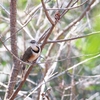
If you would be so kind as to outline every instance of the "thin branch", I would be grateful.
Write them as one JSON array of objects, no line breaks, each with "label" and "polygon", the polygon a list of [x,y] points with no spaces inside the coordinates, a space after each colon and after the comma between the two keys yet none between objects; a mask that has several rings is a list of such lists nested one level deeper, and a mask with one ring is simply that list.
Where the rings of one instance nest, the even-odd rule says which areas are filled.
[{"label": "thin branch", "polygon": [[92,94],[92,96],[91,96],[86,100],[95,100],[98,96],[98,99],[100,95],[99,92],[95,92],[97,93]]},{"label": "thin branch", "polygon": [[70,0],[70,1],[66,7],[67,8],[70,6],[73,0]]},{"label": "thin branch", "polygon": [[43,11],[41,8],[39,14],[38,19],[36,25],[37,26],[39,26],[41,22]]},{"label": "thin branch", "polygon": [[86,1],[77,6],[73,7],[63,8],[47,8],[47,10],[69,10],[77,8],[82,6],[88,1],[90,0],[86,0]]},{"label": "thin branch", "polygon": [[50,29],[49,27],[40,37],[38,42],[40,43],[46,36]]},{"label": "thin branch", "polygon": [[55,26],[51,26],[50,30],[45,37],[45,38],[42,45],[41,44],[41,48],[42,50],[45,44],[46,44],[47,40],[49,37],[54,27]]},{"label": "thin branch", "polygon": [[44,9],[44,11],[48,19],[53,26],[54,24],[54,23],[50,16],[49,15],[47,11],[44,3],[43,0],[41,0],[42,5]]},{"label": "thin branch", "polygon": [[2,86],[6,88],[7,88],[7,85],[3,84],[5,83],[0,82],[0,88]]},{"label": "thin branch", "polygon": [[[78,1],[76,0],[72,5],[71,4],[72,3],[73,0],[71,0],[67,6],[66,7],[67,9],[70,5],[73,7],[76,3]],[[61,15],[61,18],[66,14],[69,10],[64,10]]]},{"label": "thin branch", "polygon": [[7,11],[9,10],[4,9],[6,8],[1,4],[0,3],[1,8],[7,13],[8,16],[11,14]]},{"label": "thin branch", "polygon": [[98,32],[93,32],[89,34],[81,36],[73,37],[75,38],[63,39],[51,41],[50,40],[46,42],[49,43],[53,43],[64,42],[68,42],[69,41],[78,39],[88,37],[92,35],[100,34],[100,31],[96,31]]},{"label": "thin branch", "polygon": [[32,10],[27,16],[24,22],[24,23],[28,23],[26,22],[30,19],[32,19],[32,15],[34,15],[39,9],[40,8],[43,6],[40,4]]}]

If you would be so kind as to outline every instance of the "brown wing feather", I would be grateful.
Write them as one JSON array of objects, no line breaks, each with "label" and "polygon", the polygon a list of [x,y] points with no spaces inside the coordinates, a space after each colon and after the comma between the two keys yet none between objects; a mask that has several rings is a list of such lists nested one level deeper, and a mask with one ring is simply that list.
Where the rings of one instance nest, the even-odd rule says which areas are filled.
[{"label": "brown wing feather", "polygon": [[25,52],[23,56],[22,55],[22,59],[24,62],[28,61],[29,57],[30,59],[32,55],[31,49],[33,48],[29,47]]}]

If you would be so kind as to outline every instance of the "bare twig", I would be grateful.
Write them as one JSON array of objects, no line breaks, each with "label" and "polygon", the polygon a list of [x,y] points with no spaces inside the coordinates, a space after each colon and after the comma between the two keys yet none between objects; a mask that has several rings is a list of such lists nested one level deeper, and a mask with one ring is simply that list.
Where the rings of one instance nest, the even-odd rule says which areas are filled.
[{"label": "bare twig", "polygon": [[50,30],[50,28],[48,28],[40,37],[38,42],[40,43],[46,36],[47,34]]},{"label": "bare twig", "polygon": [[32,19],[32,17],[36,12],[36,11],[40,10],[38,9],[42,7],[42,5],[40,4],[32,10],[27,16],[24,22],[25,23],[27,23],[28,20]]},{"label": "bare twig", "polygon": [[65,42],[78,39],[88,37],[93,35],[100,34],[100,31],[96,31],[98,32],[93,32],[89,34],[81,36],[73,37],[75,38],[66,39],[54,40],[55,41],[51,40],[50,42],[50,40],[46,42],[49,43],[56,43],[61,42]]},{"label": "bare twig", "polygon": [[[74,0],[70,0],[69,4],[65,7],[68,8],[70,6],[70,4],[72,8],[78,1],[79,0],[74,1],[74,3],[72,5],[71,5],[72,2]],[[68,9],[66,10],[64,10],[61,15],[61,19],[65,14],[66,13],[70,10]]]},{"label": "bare twig", "polygon": [[2,86],[6,88],[7,88],[7,85],[3,84],[5,83],[0,82],[0,86]]},{"label": "bare twig", "polygon": [[1,3],[0,6],[8,15],[9,17],[10,14],[4,7]]},{"label": "bare twig", "polygon": [[97,96],[99,99],[99,92],[97,92],[95,93],[86,100],[91,100],[96,99]]},{"label": "bare twig", "polygon": [[42,45],[41,44],[41,48],[42,50],[45,44],[46,44],[47,40],[49,37],[54,27],[55,26],[51,26],[50,30],[45,37],[45,38]]},{"label": "bare twig", "polygon": [[73,7],[63,8],[47,8],[47,10],[70,10],[80,7],[86,3],[86,2],[90,0],[86,0],[86,1],[77,6]]},{"label": "bare twig", "polygon": [[44,3],[43,0],[41,0],[42,5],[44,9],[46,16],[52,25],[54,25],[54,23],[47,11]]}]

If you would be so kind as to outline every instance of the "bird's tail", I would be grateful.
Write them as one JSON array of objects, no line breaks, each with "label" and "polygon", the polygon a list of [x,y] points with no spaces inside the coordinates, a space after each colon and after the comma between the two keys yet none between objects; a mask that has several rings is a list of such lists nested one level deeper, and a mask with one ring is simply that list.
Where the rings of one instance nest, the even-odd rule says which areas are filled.
[{"label": "bird's tail", "polygon": [[23,80],[25,75],[25,65],[23,63],[22,68],[22,70],[21,73],[22,71],[21,76],[22,81]]}]

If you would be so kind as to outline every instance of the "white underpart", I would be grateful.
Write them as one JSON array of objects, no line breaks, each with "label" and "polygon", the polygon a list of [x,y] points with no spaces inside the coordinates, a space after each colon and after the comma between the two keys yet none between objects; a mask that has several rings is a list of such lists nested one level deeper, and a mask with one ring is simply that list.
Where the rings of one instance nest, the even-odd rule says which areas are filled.
[{"label": "white underpart", "polygon": [[[40,46],[37,45],[35,44],[36,45],[31,45],[31,46],[33,50],[31,50],[34,56],[33,58],[29,60],[29,62],[33,62],[34,61],[40,56],[41,50]],[[36,49],[36,46],[40,47],[39,48],[39,52],[37,53],[33,51],[34,49],[35,47]]]}]

